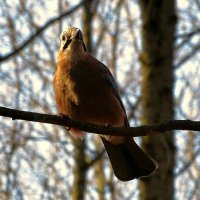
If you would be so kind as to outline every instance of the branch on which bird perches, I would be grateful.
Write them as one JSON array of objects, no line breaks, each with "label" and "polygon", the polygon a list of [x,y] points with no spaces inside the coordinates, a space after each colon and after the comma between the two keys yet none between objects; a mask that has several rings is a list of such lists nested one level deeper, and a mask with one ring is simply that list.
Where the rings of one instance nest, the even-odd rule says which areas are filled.
[{"label": "branch on which bird perches", "polygon": [[72,119],[67,116],[63,116],[44,114],[32,112],[23,111],[4,107],[0,107],[0,116],[9,117],[13,119],[11,120],[23,120],[36,122],[45,123],[64,126],[67,127],[75,127],[83,131],[97,134],[106,135],[136,137],[151,135],[162,133],[169,131],[178,130],[183,130],[200,131],[200,121],[182,120],[166,120],[161,122],[154,125],[147,125],[135,127],[113,127],[109,125],[108,126],[96,125],[94,124],[77,121]]}]

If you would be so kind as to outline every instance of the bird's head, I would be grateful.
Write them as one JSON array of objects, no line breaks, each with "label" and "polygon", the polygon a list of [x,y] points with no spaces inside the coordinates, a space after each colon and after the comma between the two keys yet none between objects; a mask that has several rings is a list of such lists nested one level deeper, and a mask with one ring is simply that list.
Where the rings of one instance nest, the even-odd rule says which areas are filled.
[{"label": "bird's head", "polygon": [[69,27],[71,28],[68,28],[60,34],[60,52],[66,53],[73,52],[82,51],[86,51],[86,47],[83,41],[83,37],[82,33],[80,29],[73,27]]}]

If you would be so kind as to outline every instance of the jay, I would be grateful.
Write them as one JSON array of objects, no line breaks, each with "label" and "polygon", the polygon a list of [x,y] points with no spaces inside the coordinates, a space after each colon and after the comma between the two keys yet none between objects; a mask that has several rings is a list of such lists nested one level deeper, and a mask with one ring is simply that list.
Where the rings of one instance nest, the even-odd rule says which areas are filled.
[{"label": "jay", "polygon": [[[56,103],[59,111],[62,115],[68,115],[70,118],[84,122],[88,122],[101,125],[111,124],[112,126],[121,127],[128,127],[129,124],[124,106],[118,92],[118,88],[112,75],[108,68],[86,51],[86,47],[83,41],[82,33],[79,28],[71,27],[62,32],[60,36],[60,48],[57,55],[58,66],[54,76],[54,80],[53,80]],[[134,141],[131,137],[113,136],[103,136],[102,134],[101,138],[106,150],[115,174],[118,179],[122,181],[128,181],[137,178],[151,175],[156,170],[157,166],[153,159],[144,152]],[[75,136],[82,136],[85,134],[82,131],[75,128],[70,128],[70,133]]]}]

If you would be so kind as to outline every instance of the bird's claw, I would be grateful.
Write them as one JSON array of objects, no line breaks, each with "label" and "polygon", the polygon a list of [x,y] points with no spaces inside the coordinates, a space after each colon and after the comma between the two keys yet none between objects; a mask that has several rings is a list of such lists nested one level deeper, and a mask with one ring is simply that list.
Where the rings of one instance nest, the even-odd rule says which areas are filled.
[{"label": "bird's claw", "polygon": [[113,125],[108,123],[106,125],[107,128],[113,128]]},{"label": "bird's claw", "polygon": [[62,113],[60,113],[59,116],[61,118],[65,118],[65,115]]},{"label": "bird's claw", "polygon": [[69,119],[69,116],[65,114],[61,113],[59,114],[60,118],[65,119]]},{"label": "bird's claw", "polygon": [[66,130],[69,131],[70,131],[71,127],[66,127]]},{"label": "bird's claw", "polygon": [[[68,119],[69,118],[68,115],[66,115],[62,113],[59,114],[59,115],[61,119]],[[69,131],[70,131],[71,127],[66,127],[66,130]]]}]

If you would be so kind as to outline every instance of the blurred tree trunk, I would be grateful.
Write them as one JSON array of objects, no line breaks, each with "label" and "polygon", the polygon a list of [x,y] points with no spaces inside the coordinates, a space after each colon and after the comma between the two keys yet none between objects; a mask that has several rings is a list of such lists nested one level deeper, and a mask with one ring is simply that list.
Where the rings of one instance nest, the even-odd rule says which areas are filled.
[{"label": "blurred tree trunk", "polygon": [[[94,48],[93,50],[92,41],[92,20],[94,12],[92,9],[94,6],[91,0],[86,0],[84,6],[84,11],[85,9],[83,20],[83,25],[84,41],[86,45],[87,49],[87,51],[93,54]],[[105,182],[105,178],[103,168],[103,159],[99,159],[95,165],[95,177],[97,185],[98,199],[100,200],[104,200],[104,194]],[[100,151],[100,145],[99,140],[95,140],[97,141],[95,142],[97,151]]]},{"label": "blurred tree trunk", "polygon": [[93,15],[92,8],[92,1],[90,0],[85,0],[84,6],[83,19],[83,29],[84,41],[87,48],[87,51],[91,53],[92,53],[93,49],[92,51],[92,19]]},{"label": "blurred tree trunk", "polygon": [[[142,85],[142,120],[143,124],[152,124],[167,119],[173,119],[174,114],[173,107],[173,87],[174,83],[173,70],[173,50],[176,19],[176,9],[175,0],[164,1],[162,0],[139,0],[142,20],[142,33],[143,49],[140,57],[141,61]],[[143,200],[159,200],[157,199],[168,200],[173,199],[174,193],[174,181],[173,172],[175,163],[174,159],[175,155],[175,149],[172,131],[167,134],[153,137],[146,137],[143,141],[143,148],[159,163],[159,168],[153,176],[142,180],[140,184],[140,199]]]},{"label": "blurred tree trunk", "polygon": [[[103,155],[95,164],[95,177],[96,181],[95,179],[97,185],[98,199],[101,200],[105,200],[105,194],[104,190],[105,192],[106,182],[104,172],[104,161],[103,157],[104,159]],[[102,151],[102,147],[101,142],[99,138],[94,138],[96,139],[95,142],[97,151],[100,152]]]},{"label": "blurred tree trunk", "polygon": [[[87,171],[85,157],[86,159],[85,150],[86,146],[85,141],[85,139],[81,140],[76,139],[78,140],[74,140],[75,156],[75,162],[74,181],[72,197],[73,200],[83,200],[85,195],[86,181],[86,175]],[[86,0],[83,6],[83,22],[84,26],[83,29],[84,41],[87,49],[90,53],[92,51],[91,34],[92,26],[91,28],[92,20],[92,16],[91,9],[92,1],[88,0]]]},{"label": "blurred tree trunk", "polygon": [[74,178],[74,182],[73,186],[72,199],[75,200],[83,200],[84,198],[85,187],[86,181],[86,170],[85,165],[86,167],[85,156],[85,140],[83,139],[84,140],[76,139],[75,137],[74,142],[74,151],[75,161]]}]

